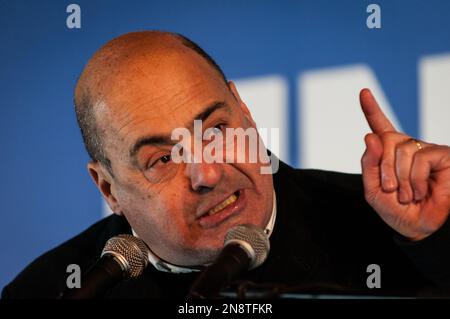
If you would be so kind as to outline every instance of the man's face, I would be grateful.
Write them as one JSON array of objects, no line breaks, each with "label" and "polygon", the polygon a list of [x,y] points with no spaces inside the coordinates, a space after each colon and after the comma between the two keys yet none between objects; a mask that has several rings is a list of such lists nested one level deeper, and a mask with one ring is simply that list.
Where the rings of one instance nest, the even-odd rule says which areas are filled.
[{"label": "man's face", "polygon": [[[264,228],[268,222],[272,209],[273,184],[271,175],[260,174],[261,163],[173,163],[170,159],[171,149],[178,142],[169,140],[174,129],[184,127],[192,129],[194,119],[203,118],[203,130],[216,127],[225,133],[225,128],[245,128],[254,127],[254,123],[249,113],[232,86],[231,91],[213,68],[201,57],[189,49],[179,51],[157,56],[132,59],[123,69],[122,73],[111,83],[108,95],[104,99],[104,105],[96,110],[96,117],[103,134],[106,152],[112,164],[111,193],[116,202],[116,213],[123,213],[134,230],[160,258],[178,265],[196,265],[210,262],[223,246],[224,236],[231,227],[240,224],[254,224]],[[247,149],[235,149],[236,152],[248,152],[248,142]]]}]

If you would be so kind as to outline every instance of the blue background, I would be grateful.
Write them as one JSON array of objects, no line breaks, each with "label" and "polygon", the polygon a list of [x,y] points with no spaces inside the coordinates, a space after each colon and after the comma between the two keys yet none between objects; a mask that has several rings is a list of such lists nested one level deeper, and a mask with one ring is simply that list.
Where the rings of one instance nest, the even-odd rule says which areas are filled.
[{"label": "blue background", "polygon": [[281,74],[288,80],[291,121],[289,125],[290,163],[297,163],[298,151],[296,116],[296,78],[300,72],[317,68],[360,62],[367,63],[375,72],[404,130],[415,137],[418,133],[417,106],[417,60],[422,55],[450,52],[450,1],[377,1],[382,11],[382,29],[372,31],[366,27],[366,6],[375,1],[105,1],[75,1],[81,8],[81,29],[67,29],[66,24],[66,8],[70,1],[0,1],[0,128],[1,132],[0,183],[0,287],[4,286],[25,266],[40,254],[78,233],[100,218],[102,210],[100,196],[85,169],[88,158],[82,144],[73,109],[73,88],[80,72],[91,55],[104,43],[119,34],[142,29],[160,29],[182,33],[197,42],[216,59],[229,78],[243,78],[271,74]]}]

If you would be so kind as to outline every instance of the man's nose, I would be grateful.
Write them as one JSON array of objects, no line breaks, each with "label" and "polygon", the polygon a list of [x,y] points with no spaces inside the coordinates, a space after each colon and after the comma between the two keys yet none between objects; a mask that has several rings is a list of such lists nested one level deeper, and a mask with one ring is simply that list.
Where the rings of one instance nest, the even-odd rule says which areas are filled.
[{"label": "man's nose", "polygon": [[190,163],[186,164],[185,174],[190,180],[192,189],[197,192],[202,193],[208,192],[214,189],[214,188],[220,181],[222,177],[223,173],[223,165],[220,163],[210,163],[202,162],[200,163]]}]

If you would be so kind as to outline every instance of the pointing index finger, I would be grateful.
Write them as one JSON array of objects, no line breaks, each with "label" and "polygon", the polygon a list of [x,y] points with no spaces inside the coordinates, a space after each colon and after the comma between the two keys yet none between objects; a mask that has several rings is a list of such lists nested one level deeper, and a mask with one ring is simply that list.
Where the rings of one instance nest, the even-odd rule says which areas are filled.
[{"label": "pointing index finger", "polygon": [[390,121],[383,112],[369,89],[365,89],[361,90],[360,95],[360,102],[363,112],[370,127],[375,134],[381,134],[385,132],[396,132],[396,129]]}]

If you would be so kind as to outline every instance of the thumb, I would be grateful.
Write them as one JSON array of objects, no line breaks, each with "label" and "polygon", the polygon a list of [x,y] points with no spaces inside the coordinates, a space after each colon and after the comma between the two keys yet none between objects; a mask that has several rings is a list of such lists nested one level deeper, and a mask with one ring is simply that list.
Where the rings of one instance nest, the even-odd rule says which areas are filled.
[{"label": "thumb", "polygon": [[381,187],[381,176],[380,165],[383,153],[383,147],[380,138],[375,133],[370,133],[365,136],[366,149],[363,155],[361,160],[362,170],[362,175],[364,187],[366,197],[370,202],[370,199],[374,197]]}]

